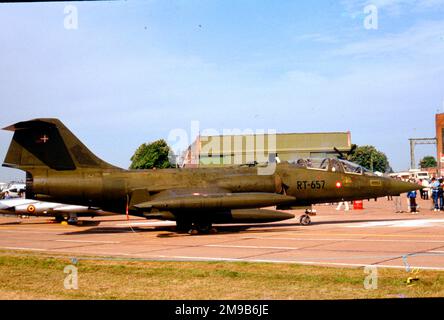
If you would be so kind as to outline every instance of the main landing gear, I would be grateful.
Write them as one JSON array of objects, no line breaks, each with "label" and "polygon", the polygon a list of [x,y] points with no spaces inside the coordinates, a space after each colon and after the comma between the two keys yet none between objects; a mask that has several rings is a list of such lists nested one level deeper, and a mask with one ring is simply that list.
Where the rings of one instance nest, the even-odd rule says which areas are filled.
[{"label": "main landing gear", "polygon": [[177,232],[181,232],[184,233],[186,232],[191,235],[208,234],[213,234],[217,233],[217,229],[213,227],[211,222],[194,222],[176,221],[176,228]]},{"label": "main landing gear", "polygon": [[307,209],[304,214],[305,215],[301,215],[299,220],[300,224],[306,226],[311,224],[311,220],[310,216],[315,216],[316,214],[316,210],[311,209]]}]

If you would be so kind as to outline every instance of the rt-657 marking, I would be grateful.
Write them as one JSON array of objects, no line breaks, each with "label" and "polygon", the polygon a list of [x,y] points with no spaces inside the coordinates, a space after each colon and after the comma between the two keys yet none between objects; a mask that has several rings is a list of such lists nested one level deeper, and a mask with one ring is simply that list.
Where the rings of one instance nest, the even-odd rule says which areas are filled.
[{"label": "rt-657 marking", "polygon": [[315,189],[324,189],[325,185],[325,180],[314,180],[312,181],[306,180],[302,181],[297,181],[297,188],[298,190]]}]

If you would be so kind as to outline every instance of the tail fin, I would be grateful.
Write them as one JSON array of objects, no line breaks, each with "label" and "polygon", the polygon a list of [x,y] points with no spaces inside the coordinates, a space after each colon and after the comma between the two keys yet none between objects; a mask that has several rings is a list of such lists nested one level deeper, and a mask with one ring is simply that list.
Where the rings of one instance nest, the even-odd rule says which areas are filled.
[{"label": "tail fin", "polygon": [[32,171],[32,169],[47,168],[61,171],[64,170],[74,170],[78,168],[119,169],[103,161],[96,156],[66,128],[60,120],[56,119],[35,119],[30,121],[20,122],[3,129],[14,131],[14,135],[4,162],[2,166],[20,169],[27,171]]}]

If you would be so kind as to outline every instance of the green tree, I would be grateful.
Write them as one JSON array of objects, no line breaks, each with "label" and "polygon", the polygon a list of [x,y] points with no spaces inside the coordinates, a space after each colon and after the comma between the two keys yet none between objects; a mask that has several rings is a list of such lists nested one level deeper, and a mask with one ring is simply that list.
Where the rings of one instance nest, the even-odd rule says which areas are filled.
[{"label": "green tree", "polygon": [[372,171],[378,171],[384,173],[391,169],[389,163],[387,156],[383,152],[379,151],[373,146],[366,145],[357,147],[351,156],[350,160]]},{"label": "green tree", "polygon": [[435,158],[436,157],[430,156],[426,156],[422,158],[419,163],[420,168],[430,168],[435,167],[437,166],[437,162]]},{"label": "green tree", "polygon": [[139,147],[131,158],[132,162],[129,169],[147,169],[158,168],[160,169],[173,167],[170,162],[169,157],[171,150],[165,140],[161,139],[148,144],[145,143],[139,146]]}]

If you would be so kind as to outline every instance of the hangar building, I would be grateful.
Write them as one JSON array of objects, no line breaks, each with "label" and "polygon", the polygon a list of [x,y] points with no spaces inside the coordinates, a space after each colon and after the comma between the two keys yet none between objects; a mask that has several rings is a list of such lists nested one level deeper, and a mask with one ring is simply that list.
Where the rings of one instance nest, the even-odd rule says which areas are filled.
[{"label": "hangar building", "polygon": [[194,142],[188,148],[183,156],[182,167],[237,165],[251,163],[255,161],[259,163],[265,162],[269,154],[276,154],[281,161],[288,161],[300,158],[315,158],[336,157],[339,155],[334,151],[335,146],[340,152],[348,152],[351,148],[351,136],[350,132],[327,132],[323,133],[288,133],[266,134],[227,135],[211,136],[198,136]]}]

